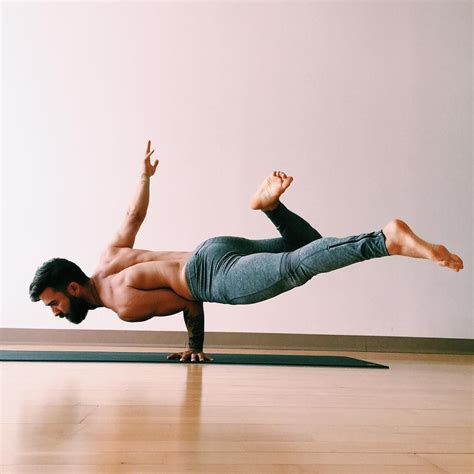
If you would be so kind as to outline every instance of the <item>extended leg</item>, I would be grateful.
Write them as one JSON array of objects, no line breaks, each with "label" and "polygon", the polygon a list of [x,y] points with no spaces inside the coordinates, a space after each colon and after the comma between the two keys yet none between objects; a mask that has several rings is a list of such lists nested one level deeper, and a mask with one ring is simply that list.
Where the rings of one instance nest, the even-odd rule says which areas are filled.
[{"label": "extended leg", "polygon": [[217,259],[216,264],[206,266],[216,268],[215,272],[209,280],[211,287],[207,285],[205,300],[229,304],[250,304],[263,301],[302,285],[318,274],[330,272],[343,267],[370,259],[382,257],[389,255],[385,245],[385,236],[381,231],[341,238],[328,237],[315,240],[302,247],[292,251],[280,253],[258,253],[231,256],[232,248],[235,248],[235,242],[221,240],[219,245],[227,247],[221,250],[214,248],[222,257]]},{"label": "extended leg", "polygon": [[442,245],[432,244],[423,240],[414,233],[405,222],[395,218],[380,231],[341,238],[327,237],[316,240],[298,249],[276,253],[252,253],[259,242],[232,237],[219,237],[208,240],[205,244],[193,257],[188,273],[188,282],[195,300],[232,304],[249,304],[264,301],[305,283],[317,274],[331,271],[366,260],[393,255],[429,259],[441,266],[445,266],[457,272],[463,268],[463,263],[460,257],[450,252]]}]

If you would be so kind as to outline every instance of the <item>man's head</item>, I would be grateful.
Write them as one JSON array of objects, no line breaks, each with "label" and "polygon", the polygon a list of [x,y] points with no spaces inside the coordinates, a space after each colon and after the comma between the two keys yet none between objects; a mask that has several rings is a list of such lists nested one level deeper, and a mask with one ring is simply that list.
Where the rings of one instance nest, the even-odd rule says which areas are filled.
[{"label": "man's head", "polygon": [[84,320],[89,310],[97,307],[80,297],[82,286],[88,283],[89,279],[77,265],[65,259],[58,258],[54,258],[44,263],[36,272],[29,289],[30,299],[34,302],[41,300],[48,306],[50,306],[55,316],[64,317],[74,324],[78,324]]}]

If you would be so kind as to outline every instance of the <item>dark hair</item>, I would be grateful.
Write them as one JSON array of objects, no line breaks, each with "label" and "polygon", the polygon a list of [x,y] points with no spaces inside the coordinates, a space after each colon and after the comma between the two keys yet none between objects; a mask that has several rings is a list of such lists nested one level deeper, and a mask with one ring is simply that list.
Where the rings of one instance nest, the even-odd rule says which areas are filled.
[{"label": "dark hair", "polygon": [[76,282],[79,284],[84,285],[89,279],[77,265],[70,261],[60,258],[54,258],[44,263],[36,272],[33,280],[29,288],[29,293],[31,301],[35,302],[39,301],[41,293],[47,288],[51,288],[56,291],[66,292],[67,287],[70,282]]}]

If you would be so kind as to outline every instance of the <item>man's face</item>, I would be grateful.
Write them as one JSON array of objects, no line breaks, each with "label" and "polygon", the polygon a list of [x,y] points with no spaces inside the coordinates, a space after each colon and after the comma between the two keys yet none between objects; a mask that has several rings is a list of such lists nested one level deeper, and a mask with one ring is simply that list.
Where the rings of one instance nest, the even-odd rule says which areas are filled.
[{"label": "man's face", "polygon": [[71,323],[78,324],[84,320],[89,310],[95,307],[82,298],[76,297],[68,293],[67,295],[59,291],[55,291],[51,288],[47,288],[41,293],[40,298],[46,306],[50,306],[55,316],[68,319]]}]

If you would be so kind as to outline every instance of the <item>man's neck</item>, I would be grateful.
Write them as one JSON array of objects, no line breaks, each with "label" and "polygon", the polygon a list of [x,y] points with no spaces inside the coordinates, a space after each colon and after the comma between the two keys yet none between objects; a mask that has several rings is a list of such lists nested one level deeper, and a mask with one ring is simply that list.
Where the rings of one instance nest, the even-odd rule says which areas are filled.
[{"label": "man's neck", "polygon": [[99,295],[94,281],[91,277],[84,287],[85,291],[84,292],[83,298],[91,304],[94,305],[94,309],[100,307],[104,307],[104,305]]}]

